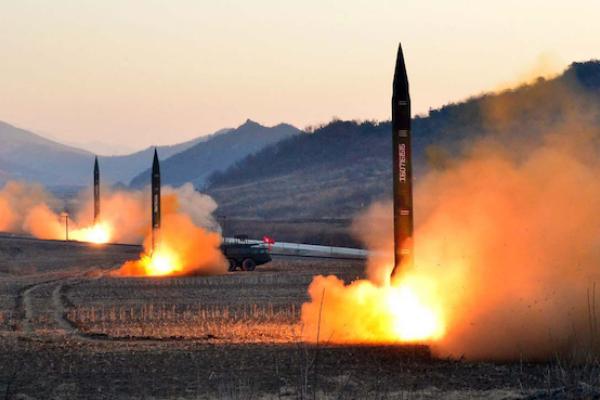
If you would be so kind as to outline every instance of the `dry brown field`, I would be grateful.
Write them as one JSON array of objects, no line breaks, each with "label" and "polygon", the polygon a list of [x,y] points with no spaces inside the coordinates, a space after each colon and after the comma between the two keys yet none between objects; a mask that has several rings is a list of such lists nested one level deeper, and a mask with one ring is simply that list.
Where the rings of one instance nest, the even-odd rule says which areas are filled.
[{"label": "dry brown field", "polygon": [[574,365],[562,359],[546,363],[480,363],[433,358],[425,346],[370,347],[362,346],[308,345],[301,341],[300,308],[307,299],[306,289],[314,274],[335,274],[349,281],[362,276],[363,262],[357,261],[280,258],[252,273],[238,272],[222,276],[163,278],[116,278],[108,276],[106,272],[135,257],[140,249],[136,246],[108,245],[102,246],[0,236],[0,399],[396,399],[484,399],[599,398],[600,366],[594,362]]}]

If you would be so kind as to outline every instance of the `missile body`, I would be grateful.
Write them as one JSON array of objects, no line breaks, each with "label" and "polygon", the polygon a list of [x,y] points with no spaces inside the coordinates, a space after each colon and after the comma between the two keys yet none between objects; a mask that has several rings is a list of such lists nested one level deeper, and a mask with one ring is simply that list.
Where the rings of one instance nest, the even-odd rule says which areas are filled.
[{"label": "missile body", "polygon": [[158,238],[158,234],[161,224],[161,202],[160,185],[161,187],[160,178],[160,167],[157,152],[155,148],[154,158],[153,161],[151,179],[152,205],[152,250],[154,251],[155,246]]},{"label": "missile body", "polygon": [[94,224],[96,224],[100,215],[100,179],[99,170],[98,159],[99,158],[95,157],[93,177],[94,183],[93,181],[94,201]]},{"label": "missile body", "polygon": [[393,194],[394,200],[393,204],[394,222],[394,268],[392,272],[392,276],[397,272],[399,268],[408,266],[412,263],[413,253],[413,218],[412,173],[411,126],[411,110],[408,79],[401,45],[399,45],[393,83],[392,111],[393,159]]}]

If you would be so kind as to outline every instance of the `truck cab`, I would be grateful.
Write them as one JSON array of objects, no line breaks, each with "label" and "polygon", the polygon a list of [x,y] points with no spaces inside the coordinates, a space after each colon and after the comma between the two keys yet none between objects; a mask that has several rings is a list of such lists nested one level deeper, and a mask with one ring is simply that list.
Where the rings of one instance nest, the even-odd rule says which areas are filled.
[{"label": "truck cab", "polygon": [[235,271],[238,269],[245,271],[254,271],[257,266],[265,264],[272,260],[269,249],[269,247],[266,243],[249,241],[247,235],[236,235],[233,240],[225,240],[221,246],[221,251],[227,259],[229,263],[229,271]]}]

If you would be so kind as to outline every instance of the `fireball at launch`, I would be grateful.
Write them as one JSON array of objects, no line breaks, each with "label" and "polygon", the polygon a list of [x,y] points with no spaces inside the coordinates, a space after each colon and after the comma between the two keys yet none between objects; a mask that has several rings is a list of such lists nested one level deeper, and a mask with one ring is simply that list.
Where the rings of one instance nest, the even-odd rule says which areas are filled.
[{"label": "fireball at launch", "polygon": [[99,221],[101,222],[94,223],[92,226],[75,229],[70,233],[70,238],[77,241],[88,242],[97,244],[101,244],[108,243],[111,239],[112,234],[113,232],[111,226],[106,222]]},{"label": "fireball at launch", "polygon": [[100,213],[100,175],[98,157],[96,156],[94,161],[93,176],[93,222],[91,226],[81,227],[72,231],[70,237],[75,240],[99,244],[108,243],[111,239],[113,231],[113,227],[106,221],[101,220]]},{"label": "fireball at launch", "polygon": [[111,239],[113,228],[108,222],[100,219],[100,175],[98,157],[96,156],[94,161],[93,176],[93,223],[91,226],[74,229],[71,233],[71,239],[98,244],[108,243]]},{"label": "fireball at launch", "polygon": [[[144,240],[144,251],[137,260],[127,262],[112,274],[118,276],[140,276],[151,277],[178,276],[190,274],[200,274],[209,275],[222,274],[227,271],[227,264],[224,257],[219,248],[221,241],[221,236],[217,233],[196,225],[191,217],[192,211],[183,212],[182,207],[186,205],[179,202],[177,196],[173,196],[173,189],[167,188],[164,201],[165,210],[164,221],[161,212],[161,184],[159,159],[155,148],[151,176],[151,225],[149,234]],[[200,196],[190,185],[179,189],[182,196],[189,189],[193,194],[188,200],[190,205],[194,205],[196,196]]]}]

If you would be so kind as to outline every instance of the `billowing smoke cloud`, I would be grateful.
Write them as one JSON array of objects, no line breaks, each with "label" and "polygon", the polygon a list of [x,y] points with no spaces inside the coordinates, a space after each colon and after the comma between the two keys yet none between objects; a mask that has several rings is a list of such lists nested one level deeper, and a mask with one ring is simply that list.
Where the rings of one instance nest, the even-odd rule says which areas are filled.
[{"label": "billowing smoke cloud", "polygon": [[[106,187],[101,187],[101,208],[99,222],[106,231],[106,241],[122,243],[140,243],[145,233],[149,223],[149,195],[144,191],[130,191],[118,190],[114,191]],[[73,217],[77,226],[74,230],[74,239],[86,241],[86,228],[94,227],[93,212],[94,205],[91,189],[80,194],[77,202],[78,206]]]},{"label": "billowing smoke cloud", "polygon": [[[598,323],[595,282],[600,281],[600,131],[596,124],[597,114],[565,102],[557,110],[553,123],[537,127],[542,134],[533,136],[489,135],[468,146],[468,150],[441,169],[432,171],[420,180],[416,190],[415,266],[400,272],[391,284],[386,283],[392,260],[391,204],[377,204],[355,224],[365,242],[378,253],[368,261],[367,274],[369,279],[346,286],[336,277],[317,277],[308,289],[312,301],[305,304],[302,313],[307,339],[314,341],[318,330],[321,341],[344,342],[427,342],[439,356],[464,356],[469,359],[546,359],[558,355],[598,352]],[[511,104],[499,104],[504,113],[494,113],[493,118],[512,118]]]},{"label": "billowing smoke cloud", "polygon": [[[149,189],[125,191],[113,191],[108,188],[102,188],[100,221],[110,228],[110,241],[125,243],[139,243],[143,240],[149,229],[151,202]],[[162,211],[165,216],[172,213],[182,213],[188,216],[195,225],[209,230],[218,231],[219,227],[212,215],[217,206],[212,198],[198,192],[189,183],[177,188],[165,186],[162,191]],[[93,225],[93,199],[91,191],[84,191],[78,201],[79,206],[74,218],[78,227],[88,227]]]},{"label": "billowing smoke cloud", "polygon": [[65,239],[66,235],[65,228],[59,216],[44,203],[42,203],[34,206],[27,212],[22,226],[23,230],[40,239]]},{"label": "billowing smoke cloud", "polygon": [[[47,192],[40,184],[10,181],[0,190],[0,231],[7,231],[19,233],[27,233],[42,239],[65,239],[64,218],[61,214],[64,207],[62,202]],[[113,190],[109,188],[102,188],[100,221],[98,225],[105,231],[106,241],[126,243],[141,243],[148,231],[150,220],[150,198],[148,190],[135,191]],[[219,231],[220,227],[212,215],[217,205],[211,197],[197,192],[190,183],[177,188],[165,187],[163,191],[163,214],[181,213],[188,216],[193,224],[211,231]],[[93,233],[93,198],[90,190],[81,193],[75,201],[76,207],[69,217],[69,239],[86,241]]]},{"label": "billowing smoke cloud", "polygon": [[366,272],[367,278],[372,282],[378,285],[389,284],[393,263],[393,220],[391,219],[392,203],[383,203],[379,202],[371,205],[367,211],[356,217],[352,225],[351,230],[355,237],[359,238],[370,251],[370,255],[367,261]]},{"label": "billowing smoke cloud", "polygon": [[48,210],[52,207],[58,207],[59,201],[44,190],[42,186],[38,184],[10,181],[0,189],[0,231],[19,232],[28,231],[24,224],[31,210],[36,209],[36,213],[40,211],[35,208],[45,205]]},{"label": "billowing smoke cloud", "polygon": [[114,276],[172,276],[196,274],[207,275],[223,274],[227,272],[227,263],[219,248],[221,241],[221,235],[196,226],[186,214],[180,213],[170,213],[163,219],[161,228],[156,239],[156,248],[152,249],[152,237],[150,232],[144,240],[144,251],[141,255],[139,260],[126,262],[120,269],[114,272]]},{"label": "billowing smoke cloud", "polygon": [[546,135],[544,144],[534,149],[523,159],[515,159],[508,146],[487,142],[478,144],[466,160],[450,170],[429,176],[419,188],[417,200],[423,202],[422,217],[417,233],[418,275],[430,277],[436,286],[449,333],[436,346],[442,354],[465,355],[472,358],[492,358],[545,357],[589,344],[594,332],[590,331],[587,294],[600,268],[600,186],[596,181],[600,171],[599,157],[590,155],[590,142],[576,132],[567,135]]},{"label": "billowing smoke cloud", "polygon": [[[163,190],[162,199],[162,225],[155,240],[156,246],[152,248],[152,231],[147,227],[144,242],[144,251],[138,260],[125,263],[114,275],[119,276],[152,276],[201,274],[206,275],[221,274],[227,272],[227,263],[220,249],[221,240],[220,229],[212,214],[218,206],[211,197],[196,192],[191,184],[187,184],[179,188],[175,189],[168,187]],[[147,204],[145,209],[149,210],[151,205]]]},{"label": "billowing smoke cloud", "polygon": [[194,189],[192,184],[188,183],[175,189],[167,186],[162,190],[163,198],[168,198],[174,195],[176,204],[169,207],[166,211],[168,213],[171,211],[181,213],[187,215],[195,225],[202,227],[211,231],[220,232],[221,228],[215,219],[213,214],[217,207],[217,203],[210,196],[200,193]]},{"label": "billowing smoke cloud", "polygon": [[[110,242],[139,243],[143,240],[145,251],[140,261],[127,263],[115,274],[123,276],[205,274],[219,274],[227,271],[227,264],[219,248],[221,243],[220,228],[212,214],[218,206],[211,197],[196,192],[190,183],[178,188],[164,187],[162,197],[162,210],[163,222],[157,249],[152,253],[150,230],[150,202],[149,190],[139,191],[112,191],[108,188],[102,189],[100,221],[93,222],[93,198],[87,190],[81,194],[76,202],[78,207],[69,220],[69,239],[74,240],[102,243]],[[35,184],[8,182],[0,192],[0,230],[28,233],[41,239],[66,239],[64,216],[60,212],[60,202]]]},{"label": "billowing smoke cloud", "polygon": [[538,55],[535,59],[532,64],[528,66],[514,78],[497,86],[494,91],[498,92],[516,87],[523,84],[530,84],[541,78],[550,79],[558,76],[564,69],[564,63],[557,54],[550,52],[545,52]]}]

